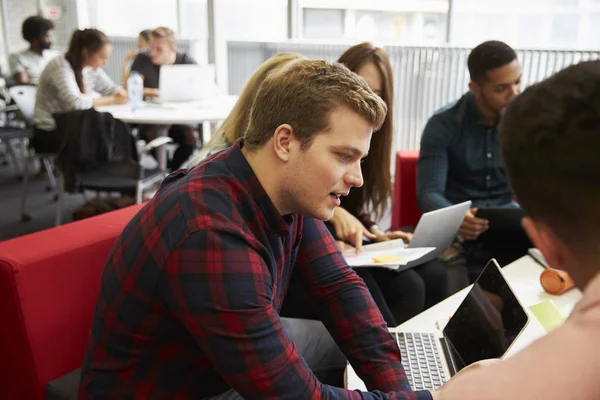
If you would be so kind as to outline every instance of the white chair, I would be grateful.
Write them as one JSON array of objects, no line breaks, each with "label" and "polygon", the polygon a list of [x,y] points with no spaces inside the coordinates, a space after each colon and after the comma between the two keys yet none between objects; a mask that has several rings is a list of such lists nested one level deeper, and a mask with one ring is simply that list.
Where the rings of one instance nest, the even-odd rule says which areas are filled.
[{"label": "white chair", "polygon": [[26,122],[29,126],[33,126],[33,118],[35,106],[37,87],[34,86],[24,85],[10,87],[8,90],[10,97],[14,100],[22,114],[22,115]]},{"label": "white chair", "polygon": [[[54,173],[53,162],[56,155],[52,153],[36,154],[31,148],[27,153],[24,161],[23,182],[21,194],[21,219],[25,222],[32,218],[26,213],[26,202],[29,173],[29,166],[34,162],[35,158],[39,159],[45,170],[50,184],[47,190],[55,193],[54,198],[56,201],[58,199],[57,190],[57,181]],[[21,114],[28,126],[33,127],[33,118],[37,91],[37,87],[26,85],[14,86],[8,89],[9,94],[19,108]]]}]

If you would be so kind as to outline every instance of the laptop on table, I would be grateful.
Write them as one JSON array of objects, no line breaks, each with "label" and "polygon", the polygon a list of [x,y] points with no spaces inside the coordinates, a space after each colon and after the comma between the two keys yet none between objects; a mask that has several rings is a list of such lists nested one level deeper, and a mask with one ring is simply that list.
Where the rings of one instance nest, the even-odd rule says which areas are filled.
[{"label": "laptop on table", "polygon": [[423,257],[408,264],[408,268],[423,264],[441,255],[452,243],[468,210],[470,209],[472,201],[466,201],[461,203],[425,213],[421,217],[414,232],[412,239],[407,248],[435,247],[435,250],[427,254]]},{"label": "laptop on table", "polygon": [[[370,244],[363,246],[363,253],[372,255],[386,252],[393,256],[400,254],[411,260],[399,265],[391,261],[386,265],[382,265],[371,262],[369,257],[357,258],[354,249],[347,250],[343,252],[349,265],[354,267],[375,266],[383,266],[397,271],[401,271],[418,266],[438,257],[448,248],[453,241],[464,218],[471,205],[471,200],[423,214],[420,219],[413,235],[412,241],[406,247],[402,239],[393,240]],[[420,250],[427,250],[422,256]],[[412,253],[404,249],[414,250]],[[366,264],[360,264],[363,260]]]},{"label": "laptop on table", "polygon": [[451,377],[463,368],[477,361],[504,356],[527,325],[529,320],[528,316],[511,289],[495,259],[491,259],[473,285],[473,286],[444,329],[442,334],[430,333],[392,332],[402,353],[402,360],[409,381],[413,390],[437,390]]},{"label": "laptop on table", "polygon": [[168,103],[177,103],[210,100],[215,96],[215,71],[214,66],[202,66],[194,64],[176,64],[174,65],[165,65],[161,66],[159,74],[159,97],[156,101],[161,104]]}]

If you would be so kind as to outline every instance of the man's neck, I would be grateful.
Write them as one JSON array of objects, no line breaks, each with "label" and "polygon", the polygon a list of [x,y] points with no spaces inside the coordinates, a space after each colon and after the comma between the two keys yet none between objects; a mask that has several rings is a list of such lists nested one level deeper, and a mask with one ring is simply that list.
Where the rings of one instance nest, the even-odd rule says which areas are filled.
[{"label": "man's neck", "polygon": [[277,169],[270,161],[270,155],[261,153],[266,151],[264,148],[256,151],[250,151],[245,148],[242,148],[242,153],[249,164],[261,185],[281,215],[285,215],[291,212],[286,210],[279,198],[280,189],[279,191],[278,175],[272,171],[277,171]]},{"label": "man's neck", "polygon": [[493,127],[497,125],[499,121],[499,117],[498,113],[490,109],[485,103],[481,97],[475,97],[475,101],[476,107],[484,123],[489,126]]},{"label": "man's neck", "polygon": [[175,64],[177,55],[177,53],[175,52],[171,54],[168,64],[171,65]]},{"label": "man's neck", "polygon": [[38,46],[33,46],[33,45],[29,47],[29,50],[40,55],[40,56],[44,54],[43,53],[44,49]]}]

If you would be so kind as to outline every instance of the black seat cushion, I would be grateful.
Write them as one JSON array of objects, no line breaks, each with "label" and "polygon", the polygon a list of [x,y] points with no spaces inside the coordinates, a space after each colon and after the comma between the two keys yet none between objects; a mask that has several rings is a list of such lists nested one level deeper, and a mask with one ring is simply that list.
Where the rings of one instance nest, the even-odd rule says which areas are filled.
[{"label": "black seat cushion", "polygon": [[47,383],[46,388],[47,400],[77,400],[77,399],[81,370],[77,369],[52,381]]}]

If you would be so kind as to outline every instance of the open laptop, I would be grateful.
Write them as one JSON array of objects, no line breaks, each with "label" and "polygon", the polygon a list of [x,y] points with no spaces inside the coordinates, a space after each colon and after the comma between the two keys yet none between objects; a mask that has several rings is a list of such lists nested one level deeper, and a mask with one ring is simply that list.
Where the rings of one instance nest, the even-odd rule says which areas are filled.
[{"label": "open laptop", "polygon": [[413,237],[407,248],[435,247],[435,249],[423,257],[408,264],[408,268],[415,267],[438,257],[450,246],[454,239],[467,212],[471,206],[471,200],[461,203],[425,213],[421,217],[414,232]]},{"label": "open laptop", "polygon": [[175,65],[165,65],[161,66],[159,74],[159,103],[166,103],[187,102],[209,100],[215,96],[215,71],[214,66],[203,66],[192,64],[177,64]]},{"label": "open laptop", "polygon": [[463,301],[445,327],[442,334],[427,333],[393,332],[402,354],[402,359],[409,382],[414,390],[436,390],[453,375],[471,363],[485,359],[500,358],[509,350],[528,323],[529,319],[527,314],[511,289],[494,258],[486,266]]}]

